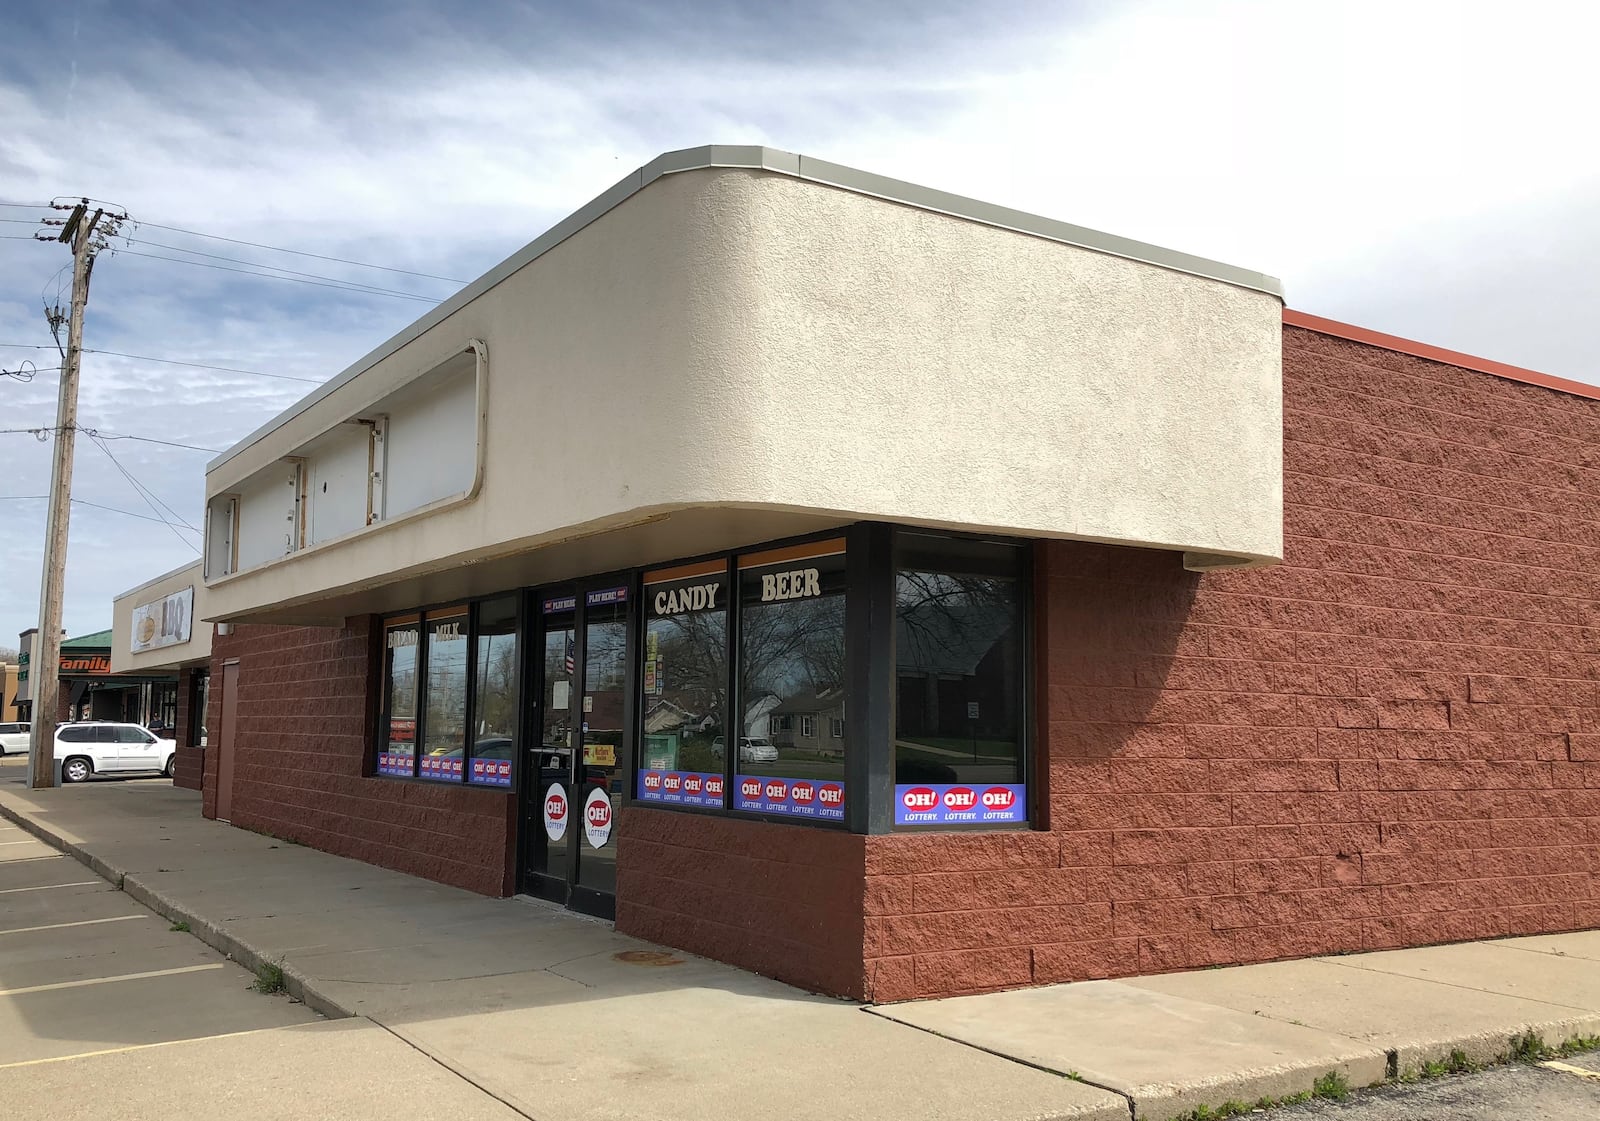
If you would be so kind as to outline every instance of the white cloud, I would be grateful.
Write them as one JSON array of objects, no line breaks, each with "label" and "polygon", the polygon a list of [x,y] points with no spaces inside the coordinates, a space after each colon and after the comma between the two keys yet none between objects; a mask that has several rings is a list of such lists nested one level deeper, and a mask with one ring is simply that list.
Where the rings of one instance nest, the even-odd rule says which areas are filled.
[{"label": "white cloud", "polygon": [[[485,29],[411,11],[381,20],[360,52],[287,26],[277,38],[218,52],[230,26],[220,20],[199,39],[137,29],[107,42],[85,39],[68,108],[64,75],[32,63],[0,69],[0,174],[6,196],[31,201],[68,191],[108,197],[148,220],[452,276],[473,277],[659,151],[705,142],[769,143],[1281,275],[1295,306],[1579,379],[1600,380],[1587,322],[1594,296],[1600,149],[1591,144],[1592,52],[1600,17],[1590,6],[1560,2],[1499,5],[1422,0],[1286,3],[1267,0],[1153,1],[1086,6],[820,6],[808,21],[730,6],[700,25],[647,4],[635,29],[552,22],[572,9]],[[86,345],[324,378],[392,334],[423,307],[118,255],[101,261]],[[218,447],[254,428],[297,396],[296,384],[98,356],[85,363],[84,424]],[[108,620],[110,595],[190,556],[162,525],[75,510],[68,626],[93,630]],[[66,258],[62,249],[0,240],[0,341],[45,342],[37,297]],[[2,502],[15,578],[0,594],[0,638],[32,618],[43,505]],[[132,472],[198,525],[203,454],[122,442],[112,447]],[[145,226],[144,239],[440,295],[449,285],[194,240]],[[49,450],[24,436],[0,436],[9,495],[45,492]],[[80,444],[80,495],[145,512],[145,507],[97,450]],[[31,387],[0,385],[5,417],[39,423],[53,414],[53,385],[43,376]],[[62,113],[83,130],[81,145],[60,143]],[[0,363],[44,355],[0,349]]]}]

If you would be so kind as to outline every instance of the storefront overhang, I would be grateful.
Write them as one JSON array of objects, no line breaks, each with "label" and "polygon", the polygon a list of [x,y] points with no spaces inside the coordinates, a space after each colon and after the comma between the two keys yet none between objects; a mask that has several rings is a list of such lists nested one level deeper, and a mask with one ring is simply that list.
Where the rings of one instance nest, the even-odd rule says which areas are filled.
[{"label": "storefront overhang", "polygon": [[1070,538],[1179,550],[1193,567],[1255,566],[1279,560],[1282,551],[1281,298],[1277,282],[1260,274],[770,149],[709,147],[668,154],[639,170],[210,464],[207,473],[206,619],[312,622],[691,555],[868,519],[1025,538]]}]

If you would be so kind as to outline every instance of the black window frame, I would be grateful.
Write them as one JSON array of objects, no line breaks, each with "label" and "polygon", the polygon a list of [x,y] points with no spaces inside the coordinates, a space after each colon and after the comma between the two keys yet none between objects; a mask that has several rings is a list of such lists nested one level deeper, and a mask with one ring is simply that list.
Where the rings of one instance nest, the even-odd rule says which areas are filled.
[{"label": "black window frame", "polygon": [[[1017,832],[1039,828],[1037,767],[1034,543],[995,535],[961,533],[876,522],[859,522],[845,527],[666,562],[639,570],[643,573],[718,560],[724,561],[729,576],[728,675],[729,712],[724,733],[724,805],[720,807],[664,803],[635,797],[644,760],[641,750],[627,784],[627,803],[677,813],[700,814],[875,835],[905,832]],[[1018,705],[1026,820],[1020,822],[899,826],[894,824],[895,773],[894,744],[896,692],[895,601],[899,536],[907,534],[934,540],[973,541],[1016,549],[1020,629],[1018,645]],[[739,557],[842,537],[846,538],[844,719],[815,717],[817,739],[844,739],[846,813],[843,823],[736,809],[737,742],[744,736],[744,700],[739,691],[743,604],[739,588]],[[643,700],[643,653],[641,649],[634,692]],[[635,742],[643,744],[643,704],[634,728]],[[646,610],[640,609],[639,626],[647,625]],[[843,735],[835,738],[836,720]]]},{"label": "black window frame", "polygon": [[[990,535],[942,532],[907,526],[895,526],[892,537],[887,589],[890,611],[889,648],[886,669],[889,679],[889,713],[888,756],[891,833],[1028,831],[1040,827],[1039,792],[1037,781],[1036,686],[1035,545],[1031,542]],[[1018,596],[1017,677],[1018,732],[1024,805],[1023,820],[1011,823],[989,823],[893,824],[893,800],[897,795],[895,748],[899,697],[896,610],[896,587],[905,539],[960,541],[1015,549],[1016,567],[1014,574]]]},{"label": "black window frame", "polygon": [[[527,597],[521,588],[479,596],[449,600],[379,616],[374,654],[377,685],[372,735],[363,770],[365,777],[438,786],[466,788],[503,794],[516,792],[520,781],[522,746],[525,734],[523,706],[524,670],[528,622]],[[511,753],[510,784],[472,782],[471,775],[473,728],[476,720],[479,617],[481,604],[509,600],[514,604],[516,653],[512,676],[516,684],[516,726]],[[426,736],[429,620],[464,617],[466,629],[466,675],[461,774],[448,777],[422,775],[421,763]],[[410,775],[378,771],[378,757],[387,739],[382,736],[390,721],[390,691],[387,679],[387,635],[393,627],[415,626],[417,630],[416,705]]]}]

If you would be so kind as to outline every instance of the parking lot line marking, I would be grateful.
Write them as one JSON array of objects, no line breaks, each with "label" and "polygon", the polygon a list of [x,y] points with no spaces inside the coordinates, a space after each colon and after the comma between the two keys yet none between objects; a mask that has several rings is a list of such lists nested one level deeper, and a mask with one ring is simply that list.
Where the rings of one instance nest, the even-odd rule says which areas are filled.
[{"label": "parking lot line marking", "polygon": [[1600,1072],[1570,1065],[1559,1061],[1546,1061],[1539,1064],[1543,1067],[1563,1073],[1575,1075],[1590,1080],[1600,1081]]},{"label": "parking lot line marking", "polygon": [[280,1027],[268,1027],[206,1036],[190,1037],[90,1051],[76,1054],[0,1063],[0,1070],[76,1060],[85,1058],[110,1055],[189,1043],[199,1043],[284,1030]]},{"label": "parking lot line marking", "polygon": [[0,936],[15,934],[44,931],[123,921],[142,919],[144,915],[136,914],[43,925],[12,929],[0,930]]},{"label": "parking lot line marking", "polygon": [[5,894],[82,886],[89,886],[106,883],[97,879],[96,881],[81,881],[52,885],[44,885],[6,889],[0,889],[0,894]]},{"label": "parking lot line marking", "polygon": [[44,843],[33,838],[16,841],[0,841],[0,847],[13,845],[26,844],[40,844]]},{"label": "parking lot line marking", "polygon": [[225,963],[218,962],[209,964],[86,979],[4,990],[0,990],[0,997],[4,997],[84,987],[126,981],[225,969]]}]

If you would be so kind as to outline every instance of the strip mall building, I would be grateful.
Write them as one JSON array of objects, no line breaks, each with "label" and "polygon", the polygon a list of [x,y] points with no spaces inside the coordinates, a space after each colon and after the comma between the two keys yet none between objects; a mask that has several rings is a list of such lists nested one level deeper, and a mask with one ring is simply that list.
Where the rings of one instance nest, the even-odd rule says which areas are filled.
[{"label": "strip mall building", "polygon": [[1284,310],[1277,282],[1263,275],[769,149],[711,147],[661,156],[208,465],[203,617],[213,621],[207,746],[182,781],[203,782],[206,815],[490,895],[525,893],[615,919],[619,929],[833,994],[889,1000],[1209,965],[1600,925],[1600,391]]}]

